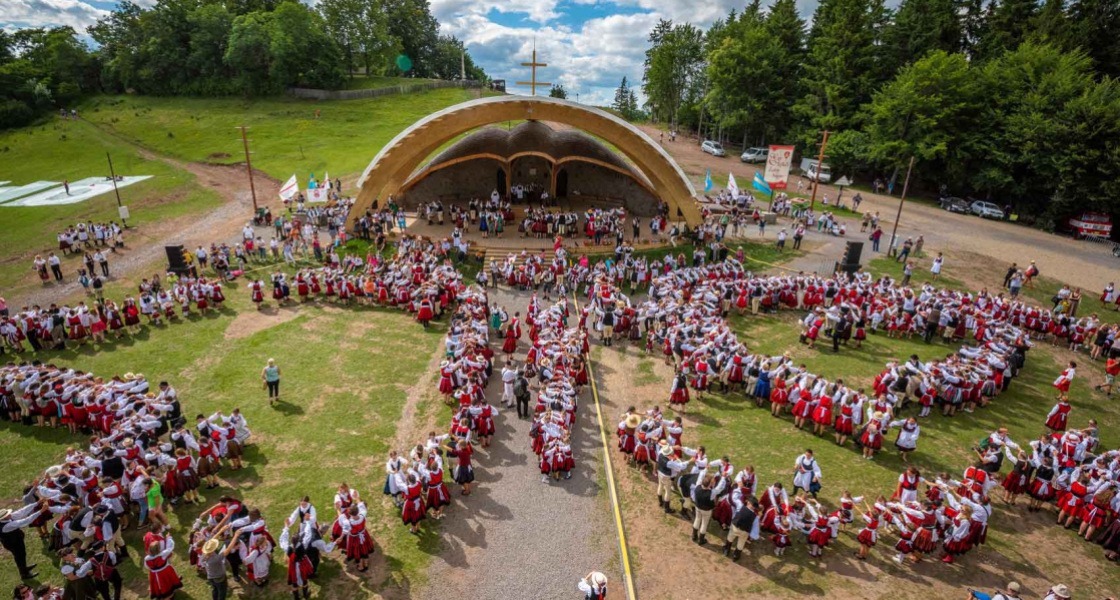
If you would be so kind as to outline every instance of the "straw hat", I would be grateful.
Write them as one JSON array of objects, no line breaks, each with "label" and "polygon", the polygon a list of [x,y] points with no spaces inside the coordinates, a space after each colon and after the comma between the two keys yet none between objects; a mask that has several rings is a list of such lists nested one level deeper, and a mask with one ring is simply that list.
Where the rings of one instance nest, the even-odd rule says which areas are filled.
[{"label": "straw hat", "polygon": [[211,538],[205,542],[202,548],[202,554],[207,555],[212,554],[217,551],[220,546],[220,541],[216,538]]},{"label": "straw hat", "polygon": [[54,465],[49,467],[44,471],[46,475],[51,478],[57,477],[58,475],[62,473],[62,467],[58,465]]},{"label": "straw hat", "polygon": [[608,584],[607,578],[604,573],[598,572],[592,572],[589,577],[591,582],[595,585],[599,586],[603,586]]},{"label": "straw hat", "polygon": [[131,373],[133,372],[128,372],[123,375],[122,378],[126,380],[131,380],[136,378],[135,374]]},{"label": "straw hat", "polygon": [[641,422],[641,417],[636,414],[630,414],[625,421],[626,427],[633,429],[639,426]]},{"label": "straw hat", "polygon": [[0,509],[0,520],[4,520],[8,518],[9,518],[12,513],[13,512],[9,509]]},{"label": "straw hat", "polygon": [[1067,599],[1071,597],[1068,588],[1063,584],[1058,584],[1054,586],[1050,590],[1056,597]]}]

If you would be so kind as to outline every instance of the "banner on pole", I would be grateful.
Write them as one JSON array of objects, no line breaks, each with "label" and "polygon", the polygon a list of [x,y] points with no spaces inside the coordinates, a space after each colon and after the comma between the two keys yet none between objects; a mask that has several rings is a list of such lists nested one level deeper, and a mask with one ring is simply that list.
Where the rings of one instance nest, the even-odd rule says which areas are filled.
[{"label": "banner on pole", "polygon": [[289,201],[298,194],[299,190],[297,177],[294,173],[289,180],[280,188],[279,195],[283,201]]},{"label": "banner on pole", "polygon": [[727,188],[732,195],[732,197],[737,197],[741,194],[733,175],[729,173],[729,178]]},{"label": "banner on pole", "polygon": [[327,202],[329,190],[321,187],[319,188],[311,189],[307,190],[307,201],[311,203],[320,202]]},{"label": "banner on pole", "polygon": [[771,145],[765,168],[764,180],[772,189],[786,189],[794,152],[794,146],[787,146]]}]

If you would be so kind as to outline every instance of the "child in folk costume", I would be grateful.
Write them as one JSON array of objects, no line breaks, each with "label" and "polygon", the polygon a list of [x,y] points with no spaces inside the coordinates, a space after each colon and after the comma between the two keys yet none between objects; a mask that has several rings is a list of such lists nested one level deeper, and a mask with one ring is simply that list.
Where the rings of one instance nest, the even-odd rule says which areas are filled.
[{"label": "child in folk costume", "polygon": [[833,424],[834,432],[834,437],[837,444],[843,446],[852,434],[854,429],[854,415],[861,409],[848,397],[843,397],[841,402]]},{"label": "child in folk costume", "polygon": [[1067,429],[1068,417],[1072,407],[1069,402],[1066,393],[1062,393],[1057,403],[1048,414],[1045,423],[1046,427],[1053,432],[1063,432]]},{"label": "child in folk costume", "polygon": [[970,506],[962,506],[958,514],[952,518],[951,524],[946,533],[946,538],[943,544],[943,562],[952,564],[960,556],[966,553],[972,546],[971,540],[972,510]]},{"label": "child in folk costume", "polygon": [[671,404],[683,411],[689,400],[688,377],[685,369],[681,369],[675,376],[672,384],[670,398],[669,400]]},{"label": "child in folk costume", "polygon": [[423,484],[419,479],[415,473],[410,472],[407,476],[406,484],[404,492],[404,503],[402,509],[402,520],[404,524],[410,526],[410,533],[417,536],[418,532],[419,523],[425,518],[426,512],[423,490]]},{"label": "child in folk costume", "polygon": [[[301,535],[297,531],[297,539],[294,544],[291,539],[290,524],[287,524],[281,533],[278,543],[281,549],[286,554],[287,560],[286,564],[287,582],[292,594],[293,600],[299,600],[301,591],[304,599],[309,600],[310,596],[309,583],[309,578],[313,575],[314,567],[308,555],[307,550]],[[297,528],[303,529],[298,524]]]},{"label": "child in folk costume", "polygon": [[880,424],[883,413],[875,412],[871,420],[867,425],[860,437],[860,444],[862,448],[863,457],[868,460],[872,460],[874,456],[881,447],[882,443],[882,435],[880,432]]},{"label": "child in folk costume", "polygon": [[258,279],[250,283],[249,287],[252,301],[259,310],[261,308],[264,298],[264,292],[263,294],[264,285],[262,280]]},{"label": "child in folk costume", "polygon": [[774,554],[779,557],[784,555],[785,549],[791,545],[790,534],[791,524],[789,518],[782,517],[774,522],[774,533],[770,538],[775,548]]},{"label": "child in folk costume", "polygon": [[1075,376],[1076,370],[1076,364],[1074,361],[1070,361],[1066,369],[1058,376],[1053,383],[1053,387],[1059,390],[1059,397],[1068,394],[1071,384]]},{"label": "child in folk costume", "polygon": [[171,598],[177,590],[183,587],[182,583],[174,567],[168,561],[174,550],[174,540],[168,536],[162,543],[153,543],[149,545],[147,555],[144,559],[144,564],[148,572],[150,598],[157,600]]},{"label": "child in folk costume", "polygon": [[467,439],[459,439],[453,448],[450,444],[442,446],[447,455],[457,458],[457,464],[453,472],[453,478],[455,482],[462,486],[461,495],[470,495],[472,485],[475,479],[472,464],[473,447]]},{"label": "child in folk costume", "polygon": [[911,417],[904,420],[897,420],[889,422],[889,427],[900,427],[895,443],[903,462],[909,462],[908,457],[910,453],[915,451],[920,434],[920,428],[915,417]]},{"label": "child in folk costume", "polygon": [[1007,454],[1008,459],[1012,461],[1014,466],[1001,483],[1004,501],[1009,504],[1014,504],[1018,495],[1028,492],[1030,482],[1034,467],[1024,451],[1019,450],[1016,455]]},{"label": "child in folk costume", "polygon": [[867,513],[859,512],[866,523],[857,536],[857,540],[860,544],[860,547],[856,554],[857,558],[861,560],[866,560],[871,548],[877,543],[882,514],[879,508],[874,507]]},{"label": "child in folk costume", "polygon": [[906,504],[917,501],[919,486],[927,481],[921,475],[920,471],[915,466],[910,466],[898,477],[898,485],[894,494],[893,499]]},{"label": "child in folk costume", "polygon": [[427,466],[423,470],[423,474],[427,488],[426,499],[426,507],[433,512],[433,517],[438,520],[444,518],[443,507],[451,504],[449,491],[443,480],[444,474],[441,461],[435,453],[429,455]]},{"label": "child in folk costume", "polygon": [[816,500],[809,500],[807,504],[807,508],[812,520],[807,540],[809,547],[809,555],[812,557],[820,557],[823,553],[823,549],[829,545],[832,539],[832,533],[830,523],[830,518],[825,512],[823,508]]}]

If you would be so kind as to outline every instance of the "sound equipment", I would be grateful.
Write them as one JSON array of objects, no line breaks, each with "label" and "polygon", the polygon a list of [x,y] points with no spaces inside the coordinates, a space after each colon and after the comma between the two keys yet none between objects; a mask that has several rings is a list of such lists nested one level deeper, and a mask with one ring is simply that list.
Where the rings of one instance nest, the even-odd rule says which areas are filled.
[{"label": "sound equipment", "polygon": [[171,245],[165,246],[169,267],[169,271],[181,275],[188,274],[190,270],[183,255],[184,247],[181,245]]},{"label": "sound equipment", "polygon": [[837,267],[837,271],[842,271],[848,274],[853,274],[861,268],[860,259],[862,252],[863,242],[848,241],[842,258]]}]

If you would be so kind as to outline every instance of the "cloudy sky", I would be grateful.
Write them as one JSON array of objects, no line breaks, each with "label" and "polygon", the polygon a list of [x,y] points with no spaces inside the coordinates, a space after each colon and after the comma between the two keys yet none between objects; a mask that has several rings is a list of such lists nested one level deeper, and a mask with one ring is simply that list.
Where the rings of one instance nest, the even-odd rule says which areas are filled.
[{"label": "cloudy sky", "polygon": [[[444,33],[453,34],[465,41],[472,56],[492,77],[507,80],[511,93],[529,93],[511,83],[529,78],[528,69],[517,64],[529,60],[535,39],[540,61],[550,65],[538,71],[538,79],[563,85],[582,102],[597,104],[609,103],[621,77],[640,84],[642,62],[648,33],[660,18],[691,22],[705,27],[734,8],[741,9],[747,0],[430,0],[433,12],[441,24]],[[0,26],[7,28],[34,26],[69,25],[81,31],[113,7],[114,1],[92,0],[0,0]],[[816,0],[797,0],[804,16],[810,14]],[[139,5],[151,4],[155,0],[140,0]]]}]

